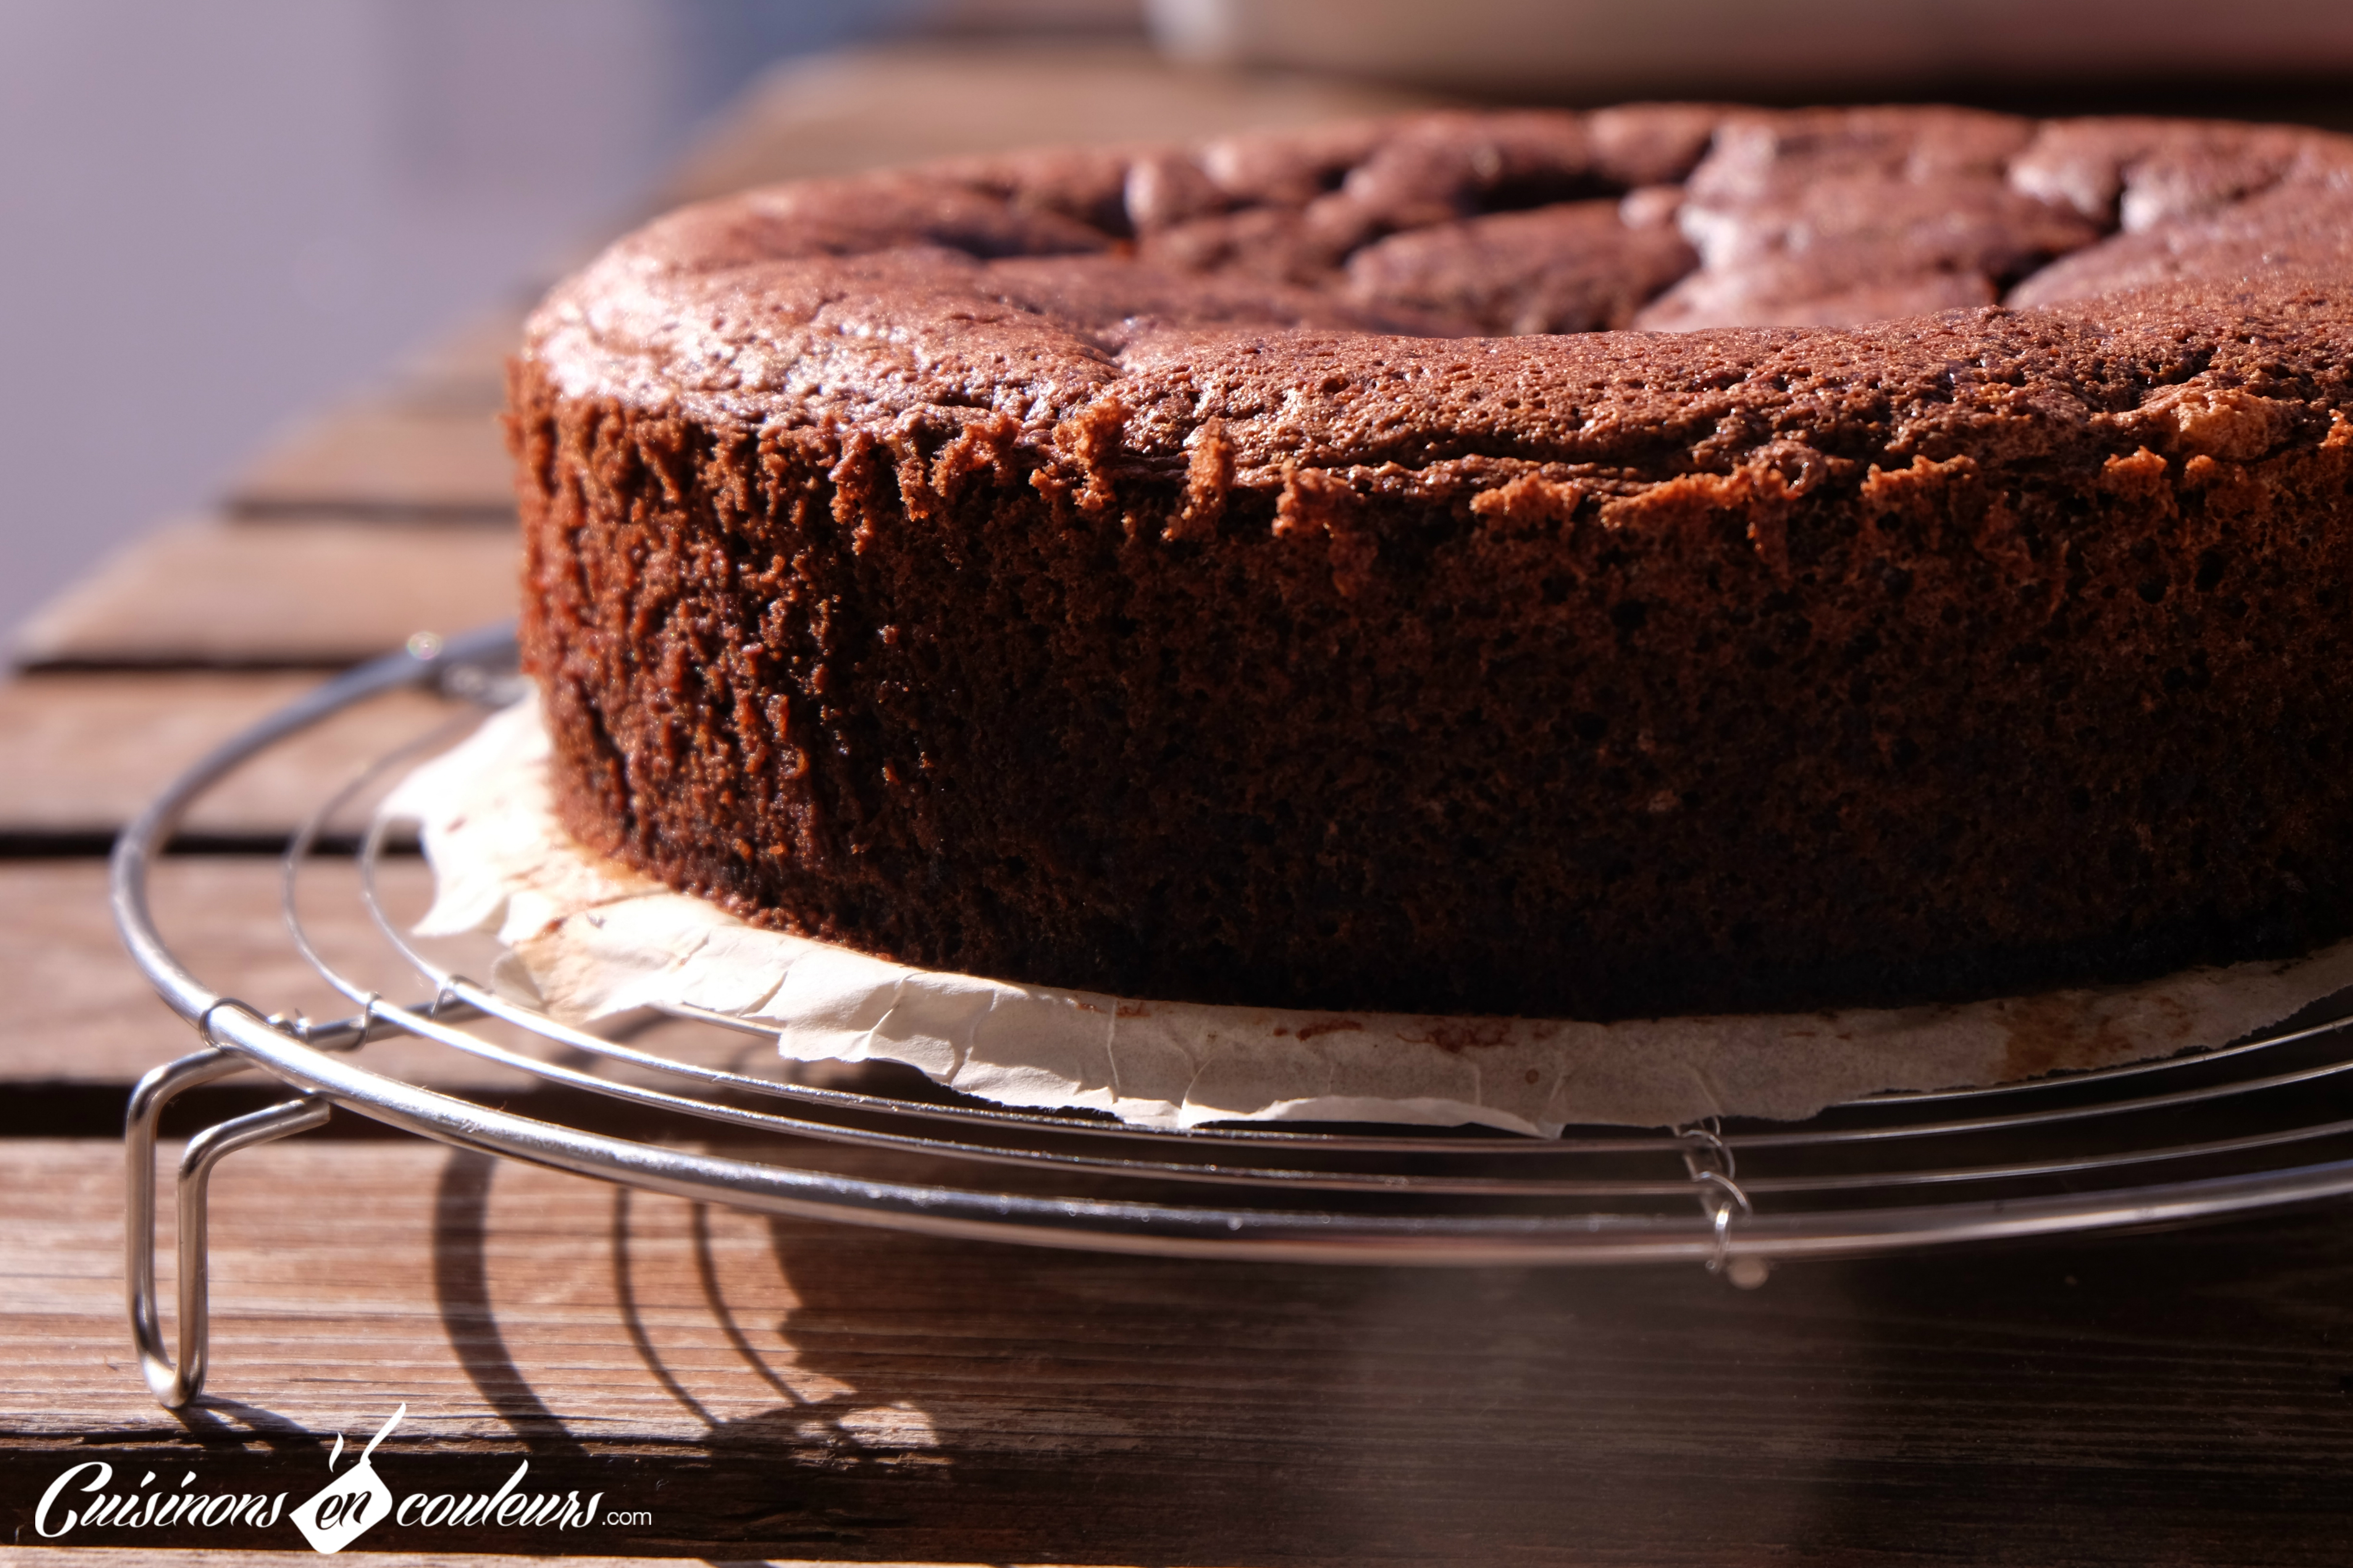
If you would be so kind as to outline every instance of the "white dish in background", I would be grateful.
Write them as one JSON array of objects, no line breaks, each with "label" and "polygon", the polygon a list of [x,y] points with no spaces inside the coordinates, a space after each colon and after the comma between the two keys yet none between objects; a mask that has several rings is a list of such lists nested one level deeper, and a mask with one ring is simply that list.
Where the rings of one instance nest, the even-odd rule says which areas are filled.
[{"label": "white dish in background", "polygon": [[1561,91],[1725,92],[1846,88],[1894,89],[1963,79],[2075,83],[2137,76],[2316,75],[2353,66],[2353,3],[2343,0],[1145,0],[1154,37],[1170,57],[1201,63],[1298,68],[1475,89]]}]

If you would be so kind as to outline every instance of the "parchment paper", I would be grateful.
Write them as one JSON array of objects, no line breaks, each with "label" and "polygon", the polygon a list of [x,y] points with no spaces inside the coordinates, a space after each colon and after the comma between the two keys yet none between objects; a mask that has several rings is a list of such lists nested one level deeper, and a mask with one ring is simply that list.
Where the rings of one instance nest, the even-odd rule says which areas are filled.
[{"label": "parchment paper", "polygon": [[463,744],[415,770],[383,805],[382,816],[416,822],[437,881],[420,936],[492,931],[508,952],[501,983],[529,991],[557,1017],[579,1023],[665,1003],[689,1005],[774,1026],[786,1058],[902,1061],[963,1092],[1013,1107],[1092,1107],[1139,1125],[1175,1129],[1220,1120],[1329,1120],[1489,1126],[1550,1136],[1571,1124],[1682,1125],[1715,1114],[1796,1120],[1870,1091],[1987,1084],[2222,1045],[2353,984],[2353,941],[2295,960],[2189,971],[2150,984],[1905,1009],[1617,1022],[1304,1012],[1131,1000],[915,969],[841,948],[765,931],[582,848],[551,812],[547,740],[533,701],[497,713]]}]

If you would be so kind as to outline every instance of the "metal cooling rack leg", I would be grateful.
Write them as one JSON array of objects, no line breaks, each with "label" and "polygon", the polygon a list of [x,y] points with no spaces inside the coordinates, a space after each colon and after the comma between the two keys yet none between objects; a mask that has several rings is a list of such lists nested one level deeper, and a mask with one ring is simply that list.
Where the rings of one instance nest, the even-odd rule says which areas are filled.
[{"label": "metal cooling rack leg", "polygon": [[330,1114],[325,1100],[304,1096],[211,1127],[190,1140],[180,1161],[177,1184],[177,1367],[164,1349],[155,1288],[154,1186],[157,1126],[164,1105],[184,1089],[241,1071],[250,1063],[210,1047],[152,1070],[133,1090],[126,1117],[126,1289],[130,1321],[145,1380],[154,1396],[166,1408],[180,1408],[196,1396],[203,1384],[208,1339],[207,1201],[211,1169],[230,1152],[323,1124]]},{"label": "metal cooling rack leg", "polygon": [[241,1071],[250,1064],[222,1050],[209,1047],[150,1070],[130,1095],[125,1124],[125,1289],[132,1333],[150,1390],[168,1407],[177,1407],[195,1393],[192,1386],[184,1386],[164,1351],[155,1290],[154,1187],[157,1124],[164,1105],[184,1089]]}]

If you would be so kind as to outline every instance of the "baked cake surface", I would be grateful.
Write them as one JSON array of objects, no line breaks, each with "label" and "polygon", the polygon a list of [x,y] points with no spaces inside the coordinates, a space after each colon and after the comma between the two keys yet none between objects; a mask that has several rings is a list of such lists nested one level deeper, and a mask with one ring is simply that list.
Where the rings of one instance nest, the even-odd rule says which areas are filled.
[{"label": "baked cake surface", "polygon": [[523,640],[555,740],[560,814],[583,842],[757,921],[937,968],[1140,996],[1293,1006],[1599,1017],[1953,999],[2302,951],[2353,930],[2353,717],[2340,661],[2353,531],[2347,350],[2353,342],[2353,142],[2313,132],[2147,121],[2033,121],[1953,110],[1750,112],[1663,105],[1596,113],[1445,114],[1212,143],[969,162],[772,188],[679,212],[620,243],[542,307],[514,368],[512,413],[527,546]]}]

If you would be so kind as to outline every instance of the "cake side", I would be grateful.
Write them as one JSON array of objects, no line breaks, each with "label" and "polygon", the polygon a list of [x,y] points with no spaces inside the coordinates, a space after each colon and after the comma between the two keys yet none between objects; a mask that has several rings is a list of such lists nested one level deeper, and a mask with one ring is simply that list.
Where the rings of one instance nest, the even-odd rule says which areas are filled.
[{"label": "cake side", "polygon": [[[938,177],[982,199],[854,201],[806,187],[683,217],[616,254],[543,312],[513,384],[527,547],[525,651],[547,701],[564,820],[586,843],[758,921],[938,968],[1172,1000],[1597,1017],[1947,999],[2301,951],[2353,928],[2353,808],[2332,764],[2353,742],[2337,661],[2352,460],[2333,225],[2293,179],[2328,192],[2328,139],[2297,139],[2270,180],[2174,177],[2173,216],[2125,209],[2162,135],[2126,126],[2090,151],[2063,127],[1926,116],[1904,157],[1976,193],[2038,184],[2033,211],[1990,198],[1971,256],[2052,302],[1844,328],[1446,340],[1443,318],[1552,287],[1458,213],[1306,263],[1331,195],[1185,217],[1184,167],[1207,181],[1241,156],[1125,154]],[[1748,184],[1703,165],[1682,196],[1765,219],[1801,132],[1840,149],[1832,121],[1796,115],[1762,154],[1751,116],[1708,125]],[[1699,269],[1662,285],[1665,246],[1634,196],[1623,250],[1675,311],[1739,260],[1715,219],[1680,224]],[[1267,213],[1257,263],[1182,274],[1153,261],[1155,235]],[[1609,121],[1651,162],[1620,174],[1640,194],[1692,156],[1689,110]],[[1443,259],[1500,251],[1504,285],[1369,287],[1399,275],[1400,235]],[[2256,281],[2239,260],[2268,200],[2299,216]],[[1358,171],[1409,163],[1374,131],[1339,194],[1403,202]],[[1786,247],[1755,298],[1787,314],[1795,276]],[[1837,309],[1855,301],[1850,253],[1817,269]],[[1107,189],[1160,225],[1103,227]],[[1539,215],[1600,199],[1562,175]],[[845,240],[814,219],[837,207],[869,226]],[[1596,121],[1575,119],[1590,182]]]}]

